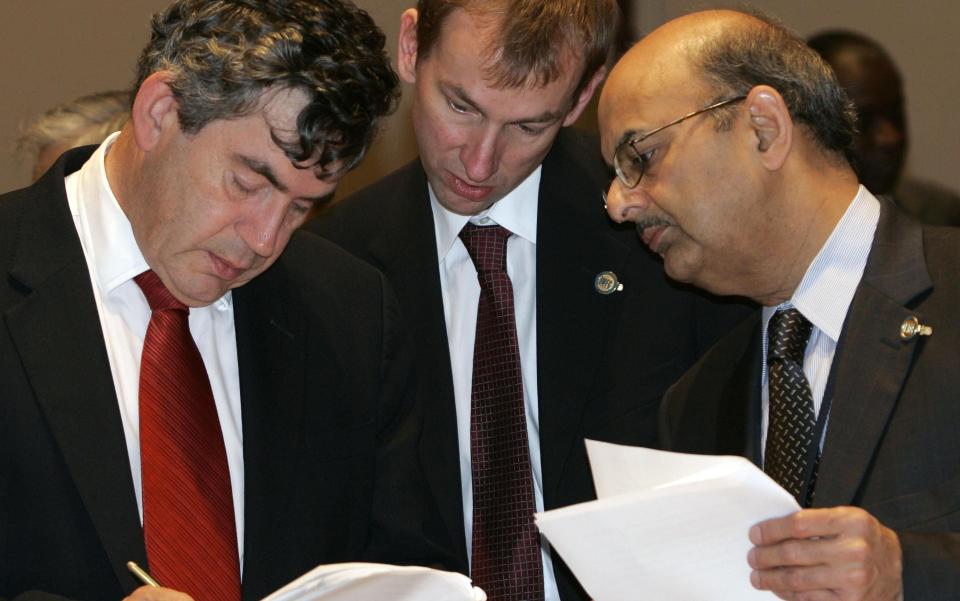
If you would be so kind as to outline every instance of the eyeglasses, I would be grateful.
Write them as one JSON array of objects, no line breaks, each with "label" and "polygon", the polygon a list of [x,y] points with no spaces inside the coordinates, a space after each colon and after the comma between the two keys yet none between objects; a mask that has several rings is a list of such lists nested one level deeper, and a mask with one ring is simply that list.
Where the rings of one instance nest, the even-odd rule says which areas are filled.
[{"label": "eyeglasses", "polygon": [[631,189],[636,187],[640,181],[646,168],[647,160],[636,146],[651,136],[691,118],[738,101],[743,101],[747,97],[744,95],[719,101],[706,107],[687,114],[667,124],[639,136],[624,141],[615,149],[613,160],[614,167],[617,177],[624,186]]}]

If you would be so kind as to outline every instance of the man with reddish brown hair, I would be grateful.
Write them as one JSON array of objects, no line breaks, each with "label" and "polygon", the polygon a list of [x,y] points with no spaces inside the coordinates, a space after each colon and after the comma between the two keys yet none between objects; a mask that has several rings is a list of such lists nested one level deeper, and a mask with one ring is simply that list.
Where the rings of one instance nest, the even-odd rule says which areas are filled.
[{"label": "man with reddish brown hair", "polygon": [[[456,568],[470,575],[495,599],[584,599],[585,594],[556,555],[538,541],[531,514],[595,497],[583,441],[585,437],[634,444],[656,444],[656,412],[663,391],[713,338],[709,328],[722,329],[725,322],[705,299],[667,284],[656,259],[637,246],[633,230],[612,225],[603,213],[601,194],[610,177],[599,156],[595,139],[565,128],[577,120],[605,74],[617,32],[618,12],[615,1],[543,0],[454,1],[424,0],[402,14],[397,71],[414,92],[413,121],[421,157],[337,207],[314,224],[316,230],[383,270],[397,292],[416,343],[419,400],[425,419],[420,455],[430,487],[440,507],[437,527],[445,531],[461,562]],[[484,428],[483,374],[510,391],[497,401],[514,411],[513,433],[491,443]],[[486,285],[488,270],[472,239],[501,227],[499,285]],[[503,312],[509,344],[488,353],[486,305],[491,296],[511,307]],[[487,466],[490,454],[512,456],[507,465],[522,485],[492,488]],[[516,532],[499,528],[499,508],[518,506]],[[479,358],[510,359],[492,369]],[[511,548],[490,547],[491,537]]]}]

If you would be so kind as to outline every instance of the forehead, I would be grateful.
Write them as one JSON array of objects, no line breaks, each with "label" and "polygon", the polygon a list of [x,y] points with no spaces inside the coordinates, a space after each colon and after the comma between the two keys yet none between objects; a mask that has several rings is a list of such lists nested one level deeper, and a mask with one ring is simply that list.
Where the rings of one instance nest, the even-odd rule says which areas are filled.
[{"label": "forehead", "polygon": [[698,108],[711,96],[710,88],[694,72],[685,60],[666,61],[634,48],[614,68],[602,90],[598,111],[603,149],[605,153],[624,138],[643,134]]},{"label": "forehead", "polygon": [[499,26],[494,16],[465,9],[455,9],[444,20],[441,33],[427,56],[417,63],[418,77],[425,75],[434,79],[437,84],[461,89],[477,102],[490,105],[479,107],[486,109],[512,110],[517,113],[568,108],[583,68],[582,60],[572,55],[562,59],[564,67],[561,76],[545,85],[538,85],[534,76],[519,87],[506,87],[495,85],[496,74],[491,73],[491,66],[496,64],[500,50],[497,45]]}]

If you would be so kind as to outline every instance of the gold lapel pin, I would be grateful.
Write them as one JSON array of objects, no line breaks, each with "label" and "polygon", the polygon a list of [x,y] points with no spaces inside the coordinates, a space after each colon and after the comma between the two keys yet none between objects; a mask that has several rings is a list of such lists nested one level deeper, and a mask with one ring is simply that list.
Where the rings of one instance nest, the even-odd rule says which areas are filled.
[{"label": "gold lapel pin", "polygon": [[933,332],[933,327],[921,324],[916,316],[910,316],[902,322],[900,329],[900,335],[903,340],[908,340],[913,338],[916,336],[931,336]]},{"label": "gold lapel pin", "polygon": [[611,271],[604,271],[597,275],[594,282],[596,291],[601,294],[607,295],[624,290],[623,289],[623,284],[619,282],[617,275]]}]

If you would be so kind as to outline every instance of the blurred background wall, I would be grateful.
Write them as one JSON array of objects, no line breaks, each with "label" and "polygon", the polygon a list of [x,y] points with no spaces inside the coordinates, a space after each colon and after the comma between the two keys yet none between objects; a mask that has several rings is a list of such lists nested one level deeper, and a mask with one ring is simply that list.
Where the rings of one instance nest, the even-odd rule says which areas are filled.
[{"label": "blurred background wall", "polygon": [[[0,72],[4,84],[0,99],[0,192],[29,184],[29,165],[15,157],[14,144],[22,123],[58,103],[101,90],[127,87],[132,79],[135,60],[148,35],[148,16],[169,3],[165,0],[47,0],[28,2],[1,0],[4,16],[0,31]],[[831,26],[856,29],[885,44],[905,76],[911,144],[908,171],[960,190],[960,121],[955,108],[960,95],[960,46],[955,39],[960,25],[960,4],[952,0],[885,0],[877,3],[858,0],[755,0],[751,5],[778,18],[804,36]],[[385,124],[377,144],[362,167],[345,179],[340,190],[344,194],[368,183],[416,156],[415,143],[409,124],[409,99],[405,97],[397,113]],[[677,0],[624,0],[634,36],[689,10],[721,5],[712,2]],[[395,51],[400,13],[415,0],[357,0],[386,31],[391,56]],[[578,125],[592,128],[593,112],[588,112]]]}]

